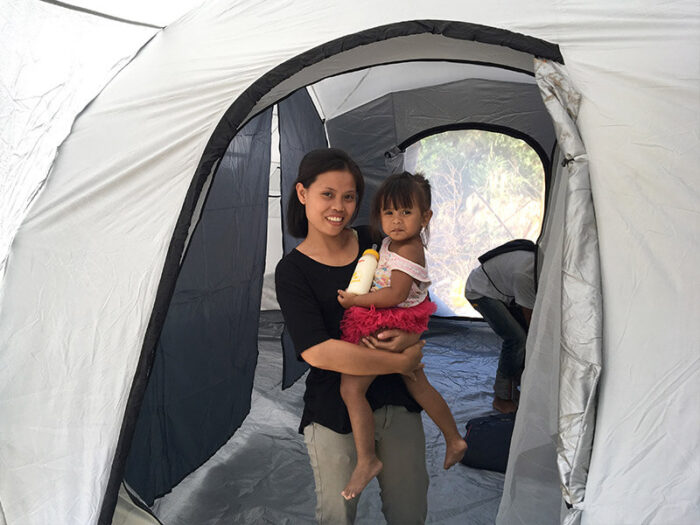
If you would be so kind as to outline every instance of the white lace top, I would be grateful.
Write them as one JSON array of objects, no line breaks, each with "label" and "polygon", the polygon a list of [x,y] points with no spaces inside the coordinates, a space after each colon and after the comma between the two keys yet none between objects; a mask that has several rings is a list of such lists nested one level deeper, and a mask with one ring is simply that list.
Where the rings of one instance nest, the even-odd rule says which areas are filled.
[{"label": "white lace top", "polygon": [[391,241],[390,237],[385,237],[380,248],[378,265],[375,274],[372,289],[380,289],[391,285],[391,270],[399,270],[414,278],[409,294],[405,301],[396,306],[405,308],[418,305],[426,298],[430,284],[427,268],[409,260],[393,252],[389,251],[389,245]]}]

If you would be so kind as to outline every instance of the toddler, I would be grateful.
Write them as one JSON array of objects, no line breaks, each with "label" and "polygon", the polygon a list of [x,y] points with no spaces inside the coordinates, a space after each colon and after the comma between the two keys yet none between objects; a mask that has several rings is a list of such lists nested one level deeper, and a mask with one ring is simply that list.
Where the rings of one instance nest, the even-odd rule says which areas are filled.
[{"label": "toddler", "polygon": [[[380,256],[371,292],[363,295],[355,295],[342,290],[338,290],[338,302],[347,309],[341,325],[343,340],[356,343],[381,329],[394,328],[419,334],[427,329],[429,317],[437,309],[427,296],[430,283],[425,263],[424,243],[421,235],[426,229],[432,216],[430,184],[422,175],[405,172],[390,176],[382,184],[374,198],[371,211],[372,228],[377,232],[379,224],[386,235],[380,249]],[[357,452],[357,465],[342,494],[347,500],[356,497],[381,470],[382,464],[375,454],[373,413],[366,397],[366,391],[376,376],[355,376],[343,374],[341,378],[341,395],[347,407]],[[430,384],[423,371],[419,369],[415,372],[416,380],[403,377],[408,390],[440,429],[446,442],[445,469],[450,468],[464,456],[467,446],[457,429],[455,421],[444,399]]]}]

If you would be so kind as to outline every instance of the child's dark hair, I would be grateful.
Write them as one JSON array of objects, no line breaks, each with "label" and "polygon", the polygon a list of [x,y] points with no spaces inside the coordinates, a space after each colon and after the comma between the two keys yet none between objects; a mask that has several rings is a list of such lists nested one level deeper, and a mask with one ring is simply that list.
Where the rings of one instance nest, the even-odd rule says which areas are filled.
[{"label": "child's dark hair", "polygon": [[291,189],[286,212],[287,228],[291,235],[298,238],[304,238],[308,233],[308,223],[304,206],[299,200],[295,189],[297,183],[301,183],[306,189],[312,184],[320,174],[331,171],[348,171],[353,177],[355,182],[356,196],[356,208],[350,222],[356,217],[361,203],[364,190],[364,181],[359,167],[344,150],[334,148],[325,148],[311,151],[304,156],[300,163],[297,177]]},{"label": "child's dark hair", "polygon": [[[429,182],[422,173],[411,174],[406,171],[389,176],[384,180],[374,196],[370,211],[370,221],[373,238],[381,238],[380,230],[382,210],[388,207],[399,208],[409,208],[416,205],[423,214],[431,209],[431,188]],[[427,244],[428,228],[425,228],[425,240]]]}]

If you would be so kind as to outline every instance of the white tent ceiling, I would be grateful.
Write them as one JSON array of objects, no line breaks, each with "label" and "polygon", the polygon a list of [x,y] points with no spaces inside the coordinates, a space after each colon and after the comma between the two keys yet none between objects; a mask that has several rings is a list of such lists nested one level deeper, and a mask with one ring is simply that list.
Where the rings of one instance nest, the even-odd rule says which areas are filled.
[{"label": "white tent ceiling", "polygon": [[322,118],[328,120],[389,93],[402,91],[471,78],[535,84],[534,77],[526,73],[491,66],[462,63],[430,61],[432,62],[407,62],[377,66],[334,76],[321,80],[308,88]]}]

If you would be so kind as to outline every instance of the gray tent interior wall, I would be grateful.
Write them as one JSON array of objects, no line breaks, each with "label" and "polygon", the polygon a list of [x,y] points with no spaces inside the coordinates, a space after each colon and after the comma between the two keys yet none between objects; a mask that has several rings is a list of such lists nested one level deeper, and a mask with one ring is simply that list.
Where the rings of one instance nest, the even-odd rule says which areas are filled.
[{"label": "gray tent interior wall", "polygon": [[298,168],[303,156],[311,150],[326,147],[327,143],[324,126],[306,89],[302,88],[278,103],[278,113],[280,144],[281,199],[283,223],[283,242],[284,254],[288,253],[302,241],[292,236],[288,233],[285,221],[289,196],[292,186],[298,174]]},{"label": "gray tent interior wall", "polygon": [[[301,240],[291,236],[287,231],[286,222],[286,216],[287,204],[292,186],[297,177],[299,164],[306,153],[314,149],[326,147],[327,143],[323,124],[306,89],[300,89],[282,101],[278,105],[278,115],[280,142],[280,156],[282,220],[284,253],[286,254],[298,245]],[[282,343],[284,356],[283,365],[283,389],[290,387],[309,368],[306,363],[298,360],[291,338],[285,328],[282,337]]]},{"label": "gray tent interior wall", "polygon": [[[358,217],[358,223],[367,223],[370,197],[391,168],[387,167],[386,152],[396,152],[396,147],[408,139],[430,129],[462,123],[509,129],[529,138],[530,142],[538,145],[541,156],[552,149],[556,139],[551,119],[544,105],[536,84],[506,82],[478,79],[468,79],[435,86],[393,93],[384,96],[328,121],[327,126],[330,143],[347,151],[356,159],[366,179],[366,198]],[[549,158],[543,158],[545,169],[549,167]]]},{"label": "gray tent interior wall", "polygon": [[126,481],[149,506],[158,497],[168,492],[187,475],[204,463],[230,438],[248,413],[257,355],[257,331],[265,254],[270,155],[271,108],[251,120],[232,140],[216,173],[199,222],[194,232],[182,265],[158,344],[149,381],[141,407],[126,465]]},{"label": "gray tent interior wall", "polygon": [[[555,140],[554,128],[547,112],[536,84],[488,80],[472,78],[430,87],[396,93],[394,97],[394,108],[396,115],[397,136],[400,144],[409,138],[427,129],[464,122],[476,122],[490,126],[512,129],[530,138],[546,152],[551,151]],[[414,107],[413,112],[407,110]]]},{"label": "gray tent interior wall", "polygon": [[358,164],[365,179],[365,196],[356,220],[356,224],[368,224],[369,212],[372,197],[383,180],[388,175],[387,171],[384,154],[398,143],[398,139],[394,122],[394,102],[396,94],[389,94],[365,104],[336,118],[329,120],[326,124],[330,145],[346,150]]}]

